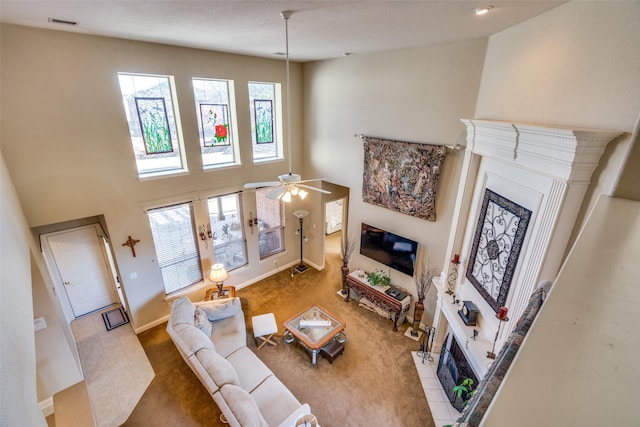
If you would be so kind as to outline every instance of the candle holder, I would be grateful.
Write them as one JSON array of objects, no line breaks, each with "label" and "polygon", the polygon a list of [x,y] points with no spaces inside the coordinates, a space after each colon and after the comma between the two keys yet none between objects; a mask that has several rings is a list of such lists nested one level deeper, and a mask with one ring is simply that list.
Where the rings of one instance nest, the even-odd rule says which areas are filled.
[{"label": "candle holder", "polygon": [[457,255],[456,253],[451,261],[451,266],[449,274],[447,280],[447,285],[448,289],[447,289],[446,293],[452,296],[454,292],[453,290],[456,280],[458,276],[458,270],[460,262],[458,253]]},{"label": "candle holder", "polygon": [[487,352],[487,358],[494,359],[496,358],[496,354],[494,353],[495,349],[495,347],[499,334],[501,326],[503,322],[507,322],[509,319],[506,315],[502,317],[499,317],[496,313],[496,318],[500,321],[498,325],[498,327],[494,340],[492,350]]}]

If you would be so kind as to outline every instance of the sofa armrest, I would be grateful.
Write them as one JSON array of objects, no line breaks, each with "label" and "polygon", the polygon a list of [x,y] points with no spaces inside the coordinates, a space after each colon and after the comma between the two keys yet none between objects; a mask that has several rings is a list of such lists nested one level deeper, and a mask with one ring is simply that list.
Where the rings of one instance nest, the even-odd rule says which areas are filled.
[{"label": "sofa armrest", "polygon": [[309,404],[306,403],[301,406],[295,411],[291,414],[281,423],[280,423],[278,427],[295,427],[297,420],[304,415],[311,413]]}]

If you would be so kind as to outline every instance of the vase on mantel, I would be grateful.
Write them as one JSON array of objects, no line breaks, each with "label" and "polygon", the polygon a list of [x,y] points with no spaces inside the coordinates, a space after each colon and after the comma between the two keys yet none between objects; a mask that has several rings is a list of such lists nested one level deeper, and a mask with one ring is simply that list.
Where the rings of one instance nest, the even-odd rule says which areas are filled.
[{"label": "vase on mantel", "polygon": [[424,306],[423,299],[419,299],[419,300],[415,302],[414,308],[413,323],[413,327],[411,333],[412,336],[417,337],[419,333],[420,323],[422,316],[424,312]]}]

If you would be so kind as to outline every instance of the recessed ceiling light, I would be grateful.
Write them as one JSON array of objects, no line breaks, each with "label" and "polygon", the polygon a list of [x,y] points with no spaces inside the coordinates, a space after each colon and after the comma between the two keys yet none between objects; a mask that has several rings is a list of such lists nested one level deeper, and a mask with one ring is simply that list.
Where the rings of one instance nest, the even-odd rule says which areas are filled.
[{"label": "recessed ceiling light", "polygon": [[47,19],[49,23],[60,24],[64,25],[77,26],[79,22],[75,21],[67,20],[62,19],[52,18],[51,17]]},{"label": "recessed ceiling light", "polygon": [[474,14],[478,16],[481,15],[483,15],[487,13],[492,9],[493,9],[493,6],[487,6],[485,7],[478,7],[473,9]]}]

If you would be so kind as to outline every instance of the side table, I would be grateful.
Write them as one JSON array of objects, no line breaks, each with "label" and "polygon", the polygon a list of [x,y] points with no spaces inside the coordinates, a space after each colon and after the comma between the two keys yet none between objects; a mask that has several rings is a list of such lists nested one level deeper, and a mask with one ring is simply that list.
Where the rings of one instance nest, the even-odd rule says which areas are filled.
[{"label": "side table", "polygon": [[221,297],[218,293],[218,288],[210,288],[206,290],[205,301],[210,301],[231,298],[235,297],[235,286],[224,286],[222,289],[223,294]]}]

